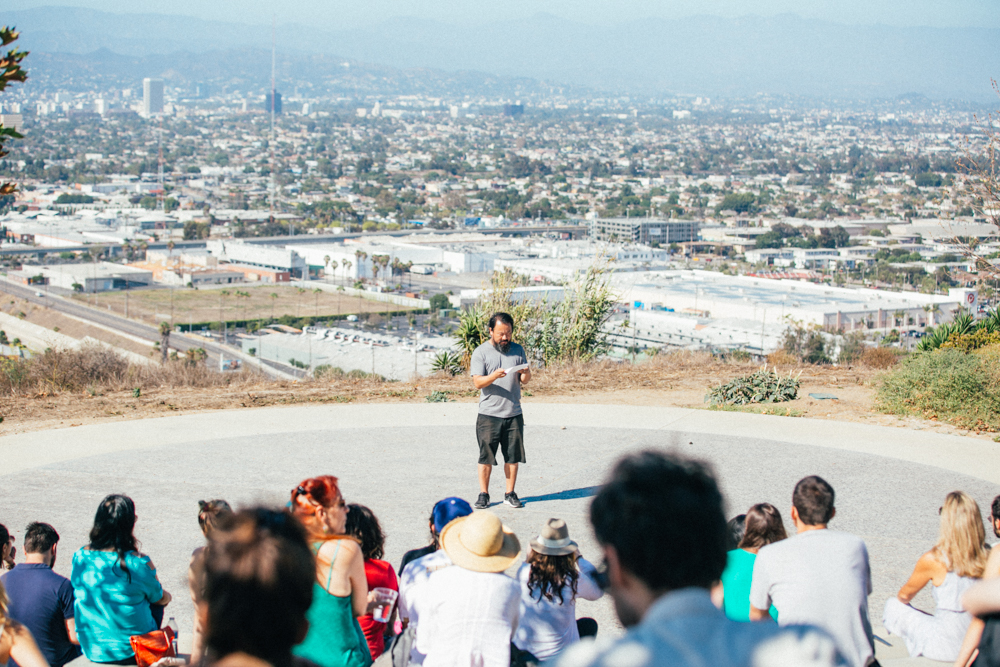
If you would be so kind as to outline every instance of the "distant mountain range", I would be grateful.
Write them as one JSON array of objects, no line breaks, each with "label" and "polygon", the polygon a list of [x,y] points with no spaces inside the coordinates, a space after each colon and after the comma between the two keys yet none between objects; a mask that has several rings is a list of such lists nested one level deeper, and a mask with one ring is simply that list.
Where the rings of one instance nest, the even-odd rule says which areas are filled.
[{"label": "distant mountain range", "polygon": [[[351,59],[397,68],[430,68],[446,71],[476,71],[508,77],[528,77],[615,92],[650,94],[686,93],[719,96],[741,96],[766,93],[846,98],[883,98],[916,92],[934,98],[989,100],[991,77],[1000,77],[1000,30],[968,28],[921,28],[844,25],[786,15],[771,17],[656,19],[599,27],[540,13],[529,19],[460,27],[416,18],[396,19],[368,27],[339,31],[326,31],[303,25],[282,25],[277,28],[278,52],[301,58],[311,54]],[[3,22],[19,28],[25,47],[42,53],[87,54],[102,49],[133,58],[184,52],[195,54],[249,48],[270,49],[270,26],[215,22],[170,15],[105,13],[81,8],[47,7],[4,13]]]}]

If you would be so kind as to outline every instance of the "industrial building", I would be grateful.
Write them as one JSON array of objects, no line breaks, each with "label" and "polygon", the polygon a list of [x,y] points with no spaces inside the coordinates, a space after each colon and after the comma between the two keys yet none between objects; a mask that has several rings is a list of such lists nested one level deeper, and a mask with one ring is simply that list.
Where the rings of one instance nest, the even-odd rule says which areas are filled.
[{"label": "industrial building", "polygon": [[[278,280],[275,276],[286,273],[292,278],[308,278],[308,268],[306,262],[297,251],[287,247],[246,243],[238,240],[209,240],[206,244],[208,252],[222,263],[233,265],[225,268],[243,271],[242,267],[251,267],[258,270],[249,272],[257,275],[256,279],[264,282]],[[238,269],[235,265],[242,265]]]},{"label": "industrial building", "polygon": [[612,241],[626,243],[637,243],[645,245],[664,245],[698,240],[699,232],[699,223],[695,221],[654,219],[655,218],[600,218],[590,221],[590,238],[600,241]]},{"label": "industrial building", "polygon": [[147,287],[153,283],[153,275],[151,271],[125,265],[103,262],[90,263],[51,265],[23,265],[21,273],[30,276],[42,276],[46,284],[66,289],[87,292],[99,292]]}]

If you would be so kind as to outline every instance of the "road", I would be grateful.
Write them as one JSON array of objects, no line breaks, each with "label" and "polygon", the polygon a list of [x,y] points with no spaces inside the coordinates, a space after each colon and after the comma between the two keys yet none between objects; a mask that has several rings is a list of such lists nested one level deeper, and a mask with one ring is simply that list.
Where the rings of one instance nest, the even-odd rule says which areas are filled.
[{"label": "road", "polygon": [[[38,296],[35,289],[19,285],[0,279],[0,290],[18,298],[127,334],[153,342],[161,340],[158,328],[91,307],[70,299],[52,295],[46,296]],[[218,367],[221,354],[227,359],[233,359],[235,355],[231,347],[200,339],[193,339],[173,331],[170,337],[170,347],[183,354],[188,350],[202,348],[209,354],[206,363],[213,367]],[[253,365],[260,369],[263,373],[272,378],[293,375],[297,377],[304,377],[304,372],[266,361],[261,366],[259,362]]]}]

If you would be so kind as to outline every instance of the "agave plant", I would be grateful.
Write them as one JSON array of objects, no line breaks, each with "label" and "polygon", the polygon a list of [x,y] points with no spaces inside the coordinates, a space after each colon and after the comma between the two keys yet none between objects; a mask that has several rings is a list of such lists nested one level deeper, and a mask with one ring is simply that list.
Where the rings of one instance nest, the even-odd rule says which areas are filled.
[{"label": "agave plant", "polygon": [[462,357],[459,353],[446,350],[436,355],[433,360],[431,366],[432,370],[436,372],[443,372],[452,376],[456,375],[463,371]]}]

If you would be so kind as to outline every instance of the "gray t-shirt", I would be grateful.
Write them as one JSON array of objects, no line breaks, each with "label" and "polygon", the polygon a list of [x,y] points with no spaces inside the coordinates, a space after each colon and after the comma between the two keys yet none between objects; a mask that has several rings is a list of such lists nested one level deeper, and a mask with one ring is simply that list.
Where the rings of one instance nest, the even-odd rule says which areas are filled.
[{"label": "gray t-shirt", "polygon": [[860,538],[844,532],[822,529],[808,531],[764,547],[759,552],[754,564],[749,604],[759,609],[767,609],[773,604],[778,609],[779,625],[814,625],[827,631],[834,639],[841,652],[852,667],[865,667],[874,659],[874,646],[867,599],[872,590],[869,560],[866,546]]},{"label": "gray t-shirt", "polygon": [[[520,375],[515,372],[497,380],[480,391],[479,414],[502,418],[510,418],[522,414],[520,403]],[[501,368],[508,369],[517,365],[527,363],[526,355],[521,345],[511,342],[507,354],[503,353],[493,345],[492,341],[487,341],[476,348],[471,356],[470,367],[470,376],[486,376]]]}]

